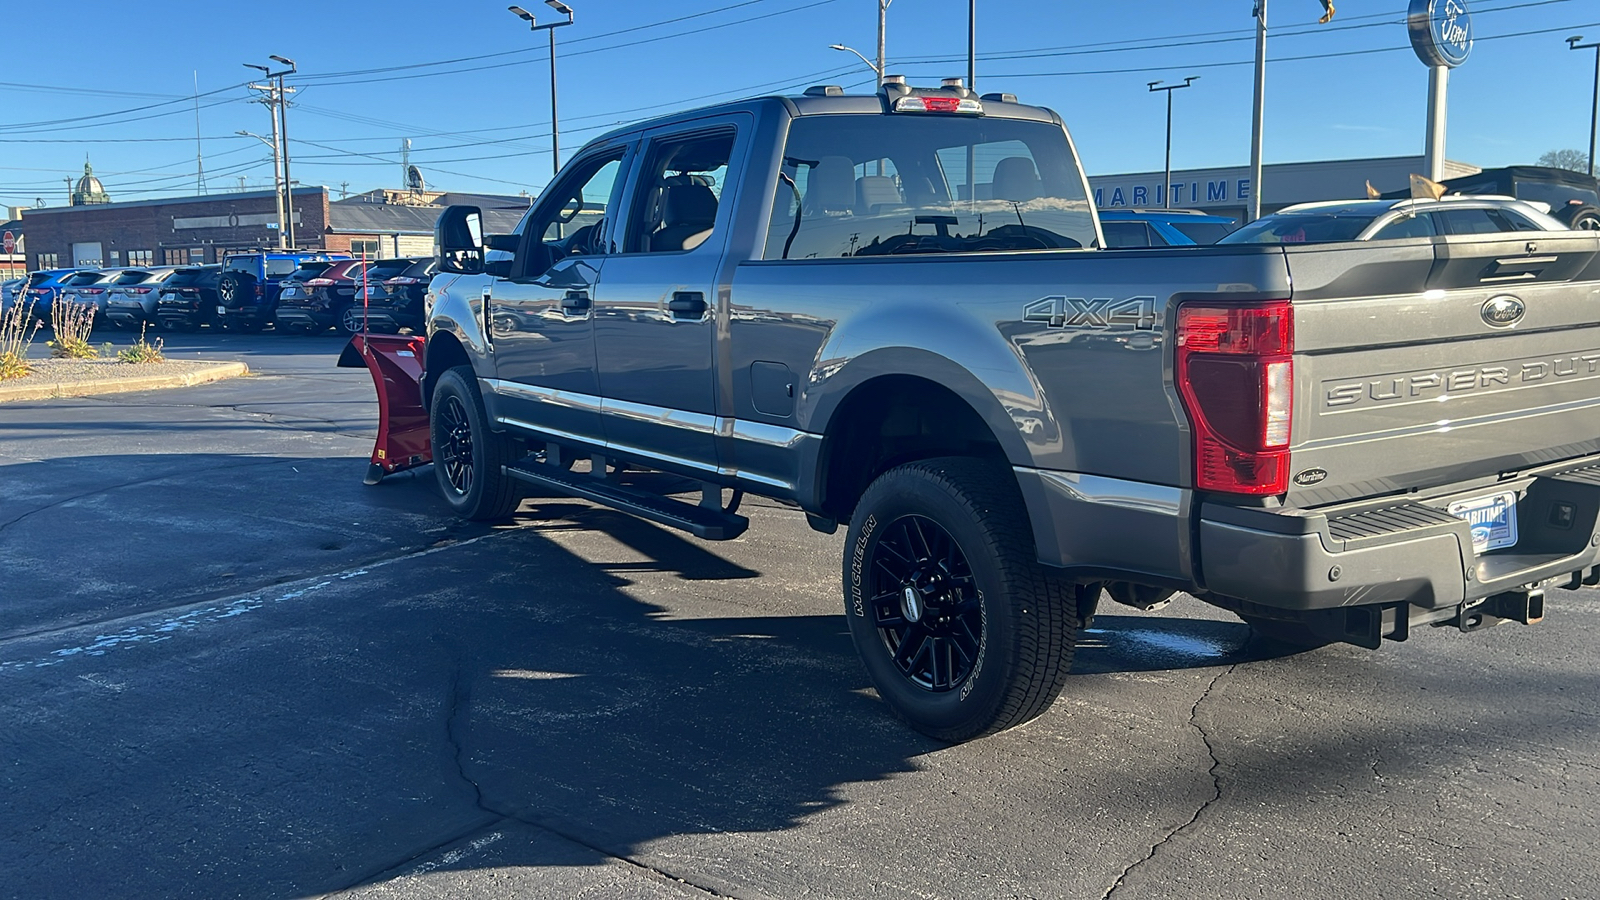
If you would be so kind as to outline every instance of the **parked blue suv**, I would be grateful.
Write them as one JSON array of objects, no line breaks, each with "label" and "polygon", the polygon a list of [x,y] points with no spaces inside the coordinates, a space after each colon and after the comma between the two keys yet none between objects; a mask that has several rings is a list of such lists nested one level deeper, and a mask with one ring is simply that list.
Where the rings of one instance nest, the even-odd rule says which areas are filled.
[{"label": "parked blue suv", "polygon": [[346,254],[334,254],[318,251],[259,250],[231,253],[225,256],[217,286],[218,304],[216,322],[231,331],[257,332],[273,322],[283,281],[304,262],[351,258]]},{"label": "parked blue suv", "polygon": [[37,320],[47,323],[51,321],[51,313],[54,302],[61,293],[65,282],[82,270],[74,268],[66,269],[42,269],[31,272],[17,293],[16,301],[25,305],[31,303],[31,315]]},{"label": "parked blue suv", "polygon": [[1237,228],[1237,223],[1231,218],[1206,214],[1197,211],[1176,209],[1168,210],[1120,209],[1116,210],[1101,210],[1099,214],[1107,248],[1112,249],[1213,244]]}]

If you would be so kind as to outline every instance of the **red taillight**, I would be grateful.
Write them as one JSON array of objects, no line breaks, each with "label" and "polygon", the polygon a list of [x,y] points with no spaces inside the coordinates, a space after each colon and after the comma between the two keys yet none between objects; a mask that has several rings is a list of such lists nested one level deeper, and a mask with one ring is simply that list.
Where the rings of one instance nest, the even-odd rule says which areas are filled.
[{"label": "red taillight", "polygon": [[407,285],[420,283],[420,279],[414,277],[404,276],[399,276],[387,280],[383,284],[390,285]]},{"label": "red taillight", "polygon": [[314,287],[329,286],[335,283],[333,279],[328,278],[317,277],[308,280],[304,282],[305,285]]},{"label": "red taillight", "polygon": [[79,293],[90,295],[98,295],[105,292],[105,288],[89,288],[87,287],[79,289]]},{"label": "red taillight", "polygon": [[1288,300],[1235,306],[1184,305],[1178,309],[1176,372],[1178,387],[1193,426],[1197,489],[1259,496],[1286,492],[1288,485],[1289,449],[1293,401],[1293,312]]},{"label": "red taillight", "polygon": [[147,287],[135,287],[127,289],[132,293],[142,295],[150,293],[153,288]]}]

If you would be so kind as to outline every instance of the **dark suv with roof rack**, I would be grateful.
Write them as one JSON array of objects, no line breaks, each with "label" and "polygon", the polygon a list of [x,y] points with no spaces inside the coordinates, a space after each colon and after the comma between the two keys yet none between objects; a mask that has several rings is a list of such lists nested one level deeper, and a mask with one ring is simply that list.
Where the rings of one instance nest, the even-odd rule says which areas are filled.
[{"label": "dark suv with roof rack", "polygon": [[217,317],[220,323],[230,330],[249,332],[259,331],[273,322],[282,284],[304,262],[312,260],[349,259],[347,255],[314,251],[259,250],[228,253],[224,259],[217,287],[218,297]]}]

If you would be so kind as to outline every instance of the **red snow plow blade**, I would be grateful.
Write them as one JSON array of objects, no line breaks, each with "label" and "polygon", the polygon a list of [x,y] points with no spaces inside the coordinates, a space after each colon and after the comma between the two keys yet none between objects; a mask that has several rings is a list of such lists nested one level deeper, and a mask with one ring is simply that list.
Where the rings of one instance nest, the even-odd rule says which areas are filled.
[{"label": "red snow plow blade", "polygon": [[369,485],[377,484],[386,475],[427,464],[432,461],[428,413],[422,402],[421,387],[425,341],[424,337],[357,333],[343,350],[336,365],[342,367],[370,369],[376,387],[380,415],[377,439],[365,481]]}]

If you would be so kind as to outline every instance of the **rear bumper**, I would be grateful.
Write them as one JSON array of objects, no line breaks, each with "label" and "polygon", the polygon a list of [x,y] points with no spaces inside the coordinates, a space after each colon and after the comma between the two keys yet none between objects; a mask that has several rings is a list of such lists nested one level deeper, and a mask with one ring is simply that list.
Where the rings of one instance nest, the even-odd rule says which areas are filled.
[{"label": "rear bumper", "polygon": [[[1449,608],[1556,579],[1593,578],[1600,563],[1600,459],[1553,467],[1506,483],[1480,486],[1423,500],[1364,504],[1295,514],[1201,503],[1197,520],[1198,558],[1205,592],[1259,606],[1298,611],[1403,602],[1426,609]],[[1445,511],[1452,501],[1514,489],[1520,533],[1515,546],[1479,554],[1474,551],[1469,525]]]},{"label": "rear bumper", "polygon": [[[1509,481],[1462,485],[1411,498],[1386,498],[1312,510],[1242,508],[1210,502],[1187,490],[1100,477],[1015,468],[1030,513],[1040,561],[1082,580],[1125,581],[1184,590],[1229,608],[1298,612],[1402,603],[1439,611],[1558,579],[1565,585],[1600,582],[1600,456],[1550,465]],[[1451,502],[1507,491],[1517,492],[1518,541],[1514,546],[1479,554],[1474,551],[1469,524],[1447,513]]]}]

